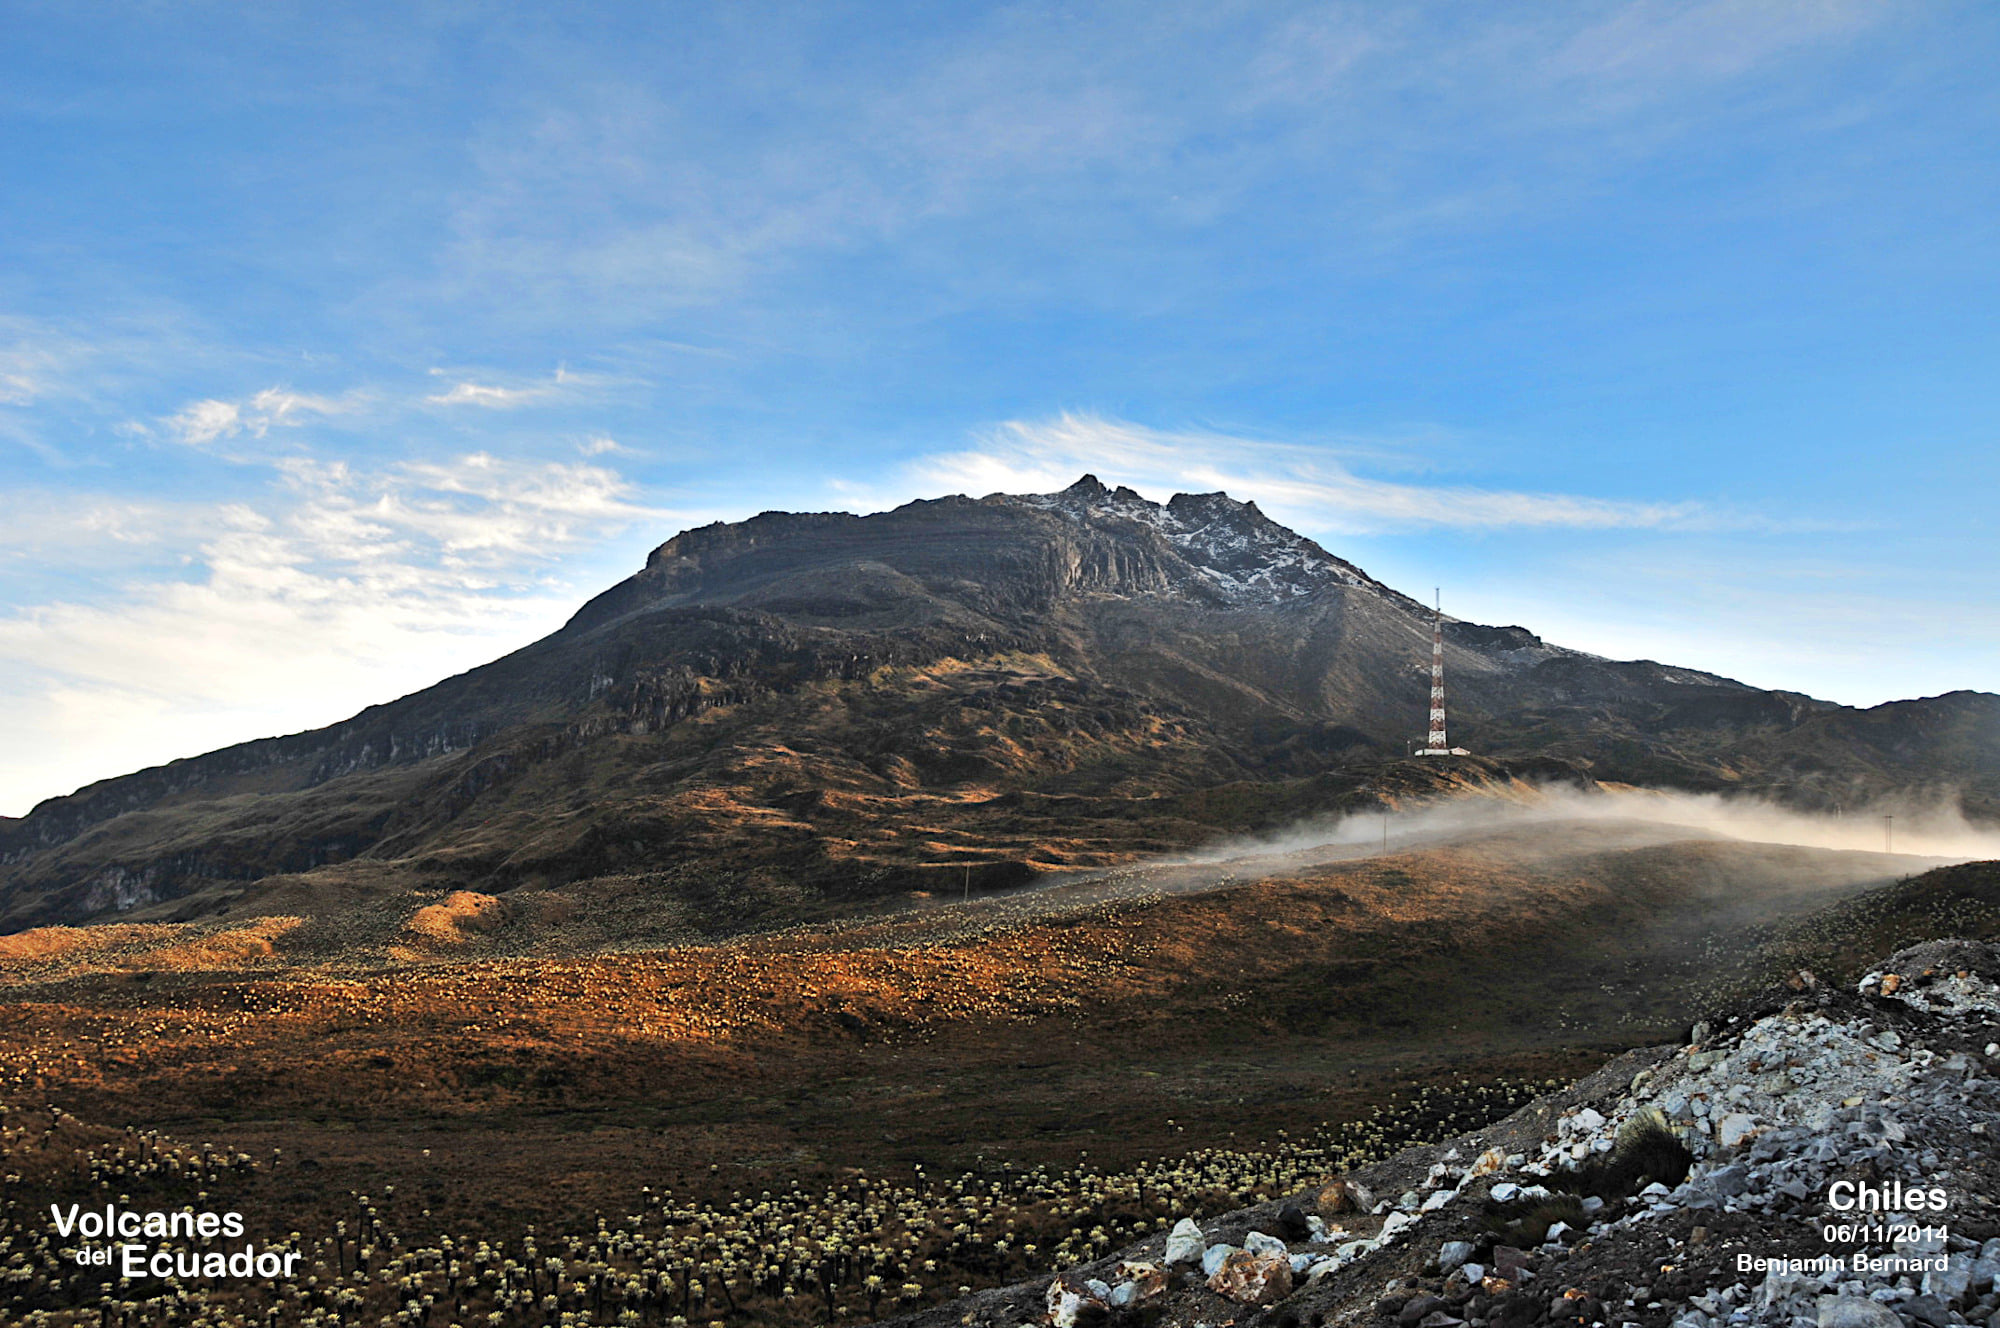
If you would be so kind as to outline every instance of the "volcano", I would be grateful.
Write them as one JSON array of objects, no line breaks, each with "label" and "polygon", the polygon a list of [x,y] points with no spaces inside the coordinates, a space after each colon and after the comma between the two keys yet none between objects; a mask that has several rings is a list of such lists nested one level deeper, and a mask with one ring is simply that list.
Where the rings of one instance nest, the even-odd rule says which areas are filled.
[{"label": "volcano", "polygon": [[1409,761],[1426,720],[1432,617],[1426,607],[1227,494],[1179,494],[1163,505],[1087,476],[1060,493],[923,500],[875,515],[770,513],[679,533],[552,635],[498,660],[320,730],[245,743],[94,784],[0,825],[0,929],[103,918],[187,920],[270,901],[462,888],[498,894],[526,885],[675,903],[719,927],[757,926],[839,912],[897,893],[1005,888],[1054,871],[1111,865],[1316,813],[1375,806],[1498,780],[1566,780],[1756,793],[1810,809],[1949,788],[1975,816],[2000,814],[2000,696],[1966,691],[1861,710],[1651,661],[1613,661],[1545,641],[1527,628],[1444,620],[1453,737],[1479,757]]}]

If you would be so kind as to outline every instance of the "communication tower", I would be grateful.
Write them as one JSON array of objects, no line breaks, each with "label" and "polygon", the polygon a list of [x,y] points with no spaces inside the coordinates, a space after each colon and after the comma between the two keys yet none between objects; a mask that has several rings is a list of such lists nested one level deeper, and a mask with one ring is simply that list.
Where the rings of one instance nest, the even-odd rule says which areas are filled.
[{"label": "communication tower", "polygon": [[1425,745],[1415,753],[1419,756],[1462,756],[1471,754],[1467,749],[1450,746],[1447,735],[1444,681],[1441,598],[1439,590],[1435,617],[1432,654],[1429,729]]}]

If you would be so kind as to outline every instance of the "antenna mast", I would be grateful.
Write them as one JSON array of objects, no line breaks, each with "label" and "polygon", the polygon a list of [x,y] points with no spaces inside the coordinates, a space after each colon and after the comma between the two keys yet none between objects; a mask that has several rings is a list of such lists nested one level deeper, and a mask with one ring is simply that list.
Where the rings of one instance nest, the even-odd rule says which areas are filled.
[{"label": "antenna mast", "polygon": [[1466,749],[1450,747],[1447,735],[1444,683],[1441,600],[1441,589],[1437,589],[1432,652],[1429,727],[1426,745],[1415,754],[1424,756],[1470,755]]}]

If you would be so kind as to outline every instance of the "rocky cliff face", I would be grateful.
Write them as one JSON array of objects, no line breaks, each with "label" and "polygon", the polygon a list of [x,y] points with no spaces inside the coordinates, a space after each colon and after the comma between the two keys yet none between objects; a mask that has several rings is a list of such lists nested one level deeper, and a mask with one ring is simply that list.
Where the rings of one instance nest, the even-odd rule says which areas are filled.
[{"label": "rocky cliff face", "polygon": [[[1431,617],[1424,607],[1227,494],[1179,495],[1163,506],[1087,477],[1058,494],[942,498],[871,516],[773,513],[678,534],[550,637],[500,660],[322,730],[239,745],[91,786],[0,826],[0,927],[165,906],[220,907],[265,879],[367,861],[379,880],[503,888],[632,873],[688,873],[771,904],[785,890],[799,906],[919,885],[932,868],[973,868],[992,884],[1055,867],[1108,862],[1309,811],[1514,773],[1528,760],[1571,777],[1764,791],[1812,805],[1852,804],[1880,792],[1949,783],[1977,810],[2000,809],[2000,697],[1966,693],[1861,712],[1653,662],[1613,662],[1548,643],[1523,627],[1446,624],[1454,739],[1501,765],[1391,769],[1424,730]],[[1266,789],[1255,798],[1208,796],[1237,786]]]}]

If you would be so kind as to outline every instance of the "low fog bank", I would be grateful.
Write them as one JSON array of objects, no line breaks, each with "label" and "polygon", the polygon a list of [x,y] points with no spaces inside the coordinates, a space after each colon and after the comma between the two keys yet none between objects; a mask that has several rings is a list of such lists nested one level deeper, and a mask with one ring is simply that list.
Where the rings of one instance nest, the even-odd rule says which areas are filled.
[{"label": "low fog bank", "polygon": [[1243,838],[1170,860],[1172,864],[1209,865],[1246,859],[1333,851],[1348,856],[1440,844],[1459,838],[1543,829],[1550,833],[1547,849],[1560,851],[1562,827],[1602,829],[1634,844],[1704,837],[1822,849],[1894,854],[1944,863],[2000,858],[2000,826],[1970,823],[1954,800],[1882,802],[1835,814],[1807,813],[1759,798],[1643,789],[1511,785],[1381,812],[1363,812],[1306,822],[1267,836]]},{"label": "low fog bank", "polygon": [[[1901,799],[1830,815],[1801,811],[1762,798],[1614,787],[1536,786],[1513,782],[1381,810],[1316,817],[1265,835],[1235,837],[1195,852],[1172,854],[1115,867],[1067,873],[964,901],[993,915],[1027,917],[1101,902],[1204,892],[1266,877],[1307,871],[1316,866],[1431,849],[1450,849],[1519,865],[1700,840],[1855,854],[1851,860],[1813,864],[1737,862],[1732,880],[1752,911],[1770,900],[1890,881],[1956,862],[2000,859],[2000,826],[1968,821],[1953,798]],[[947,897],[931,907],[954,906]]]}]

